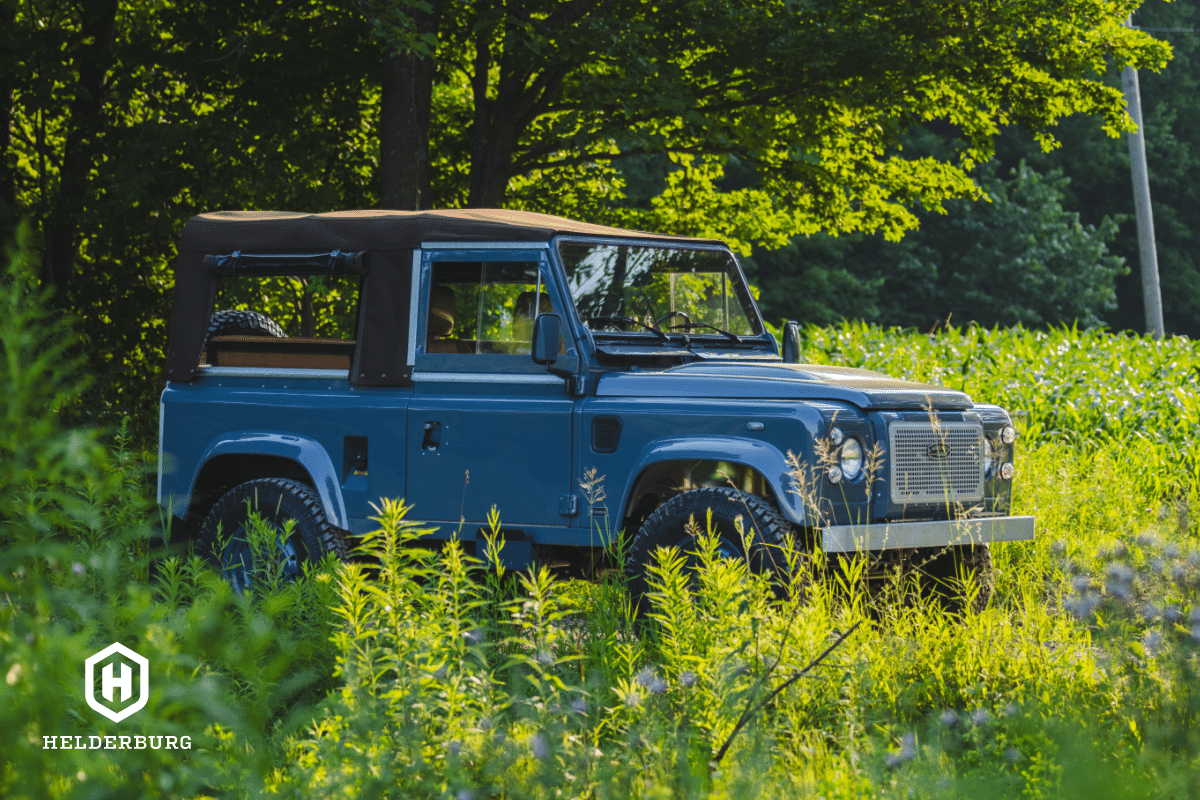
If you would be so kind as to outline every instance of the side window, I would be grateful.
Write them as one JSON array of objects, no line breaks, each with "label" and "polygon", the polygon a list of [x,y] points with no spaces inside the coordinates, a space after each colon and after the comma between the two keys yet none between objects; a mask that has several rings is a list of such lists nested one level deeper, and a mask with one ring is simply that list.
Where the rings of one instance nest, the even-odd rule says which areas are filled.
[{"label": "side window", "polygon": [[357,308],[361,279],[355,275],[308,275],[304,276],[243,276],[225,279],[219,284],[203,357],[211,366],[283,368],[349,369],[353,357]]},{"label": "side window", "polygon": [[426,332],[425,354],[486,355],[529,355],[534,318],[537,314],[555,312],[554,306],[546,289],[546,275],[540,274],[538,262],[496,262],[438,261],[433,264]]}]

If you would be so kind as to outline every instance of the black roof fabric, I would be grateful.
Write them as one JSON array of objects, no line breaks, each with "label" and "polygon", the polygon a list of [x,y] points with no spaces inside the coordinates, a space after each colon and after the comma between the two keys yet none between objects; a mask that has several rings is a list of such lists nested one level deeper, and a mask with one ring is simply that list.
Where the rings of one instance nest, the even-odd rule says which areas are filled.
[{"label": "black roof fabric", "polygon": [[276,249],[292,251],[337,249],[349,251],[413,249],[426,242],[547,241],[558,234],[643,239],[684,243],[722,244],[717,240],[674,236],[595,225],[546,214],[502,209],[460,209],[419,211],[363,210],[316,213],[261,211],[226,211],[201,214],[190,219],[183,232],[180,249],[213,253],[231,252],[235,250],[260,251]]}]

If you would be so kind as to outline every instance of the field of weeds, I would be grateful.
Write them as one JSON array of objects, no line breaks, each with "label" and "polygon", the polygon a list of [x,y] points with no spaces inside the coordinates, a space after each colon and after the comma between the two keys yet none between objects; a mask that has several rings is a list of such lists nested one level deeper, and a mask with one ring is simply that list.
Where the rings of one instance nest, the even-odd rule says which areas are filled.
[{"label": "field of weeds", "polygon": [[[782,601],[741,563],[717,558],[714,543],[694,581],[675,557],[659,562],[647,621],[635,622],[618,574],[593,582],[557,581],[546,570],[514,575],[487,568],[454,546],[440,552],[403,546],[420,532],[399,499],[382,504],[379,531],[361,544],[372,565],[328,563],[295,582],[235,594],[195,555],[179,548],[149,571],[146,541],[157,516],[146,493],[142,459],[88,431],[64,429],[55,412],[80,390],[67,327],[45,314],[25,272],[14,265],[1,287],[0,538],[0,797],[25,797],[586,797],[1186,797],[1200,795],[1200,551],[1195,536],[1200,487],[1200,354],[1194,344],[1077,331],[949,330],[923,334],[849,325],[804,331],[806,360],[864,367],[961,389],[1014,411],[1020,429],[1014,513],[1037,516],[1038,540],[995,547],[996,588],[986,609],[955,616],[900,585],[870,596],[862,591],[861,562],[815,563],[805,589]],[[83,659],[116,640],[149,658],[151,694],[143,711],[113,724],[88,710],[80,683]],[[109,735],[189,737],[190,750],[64,748]]]}]

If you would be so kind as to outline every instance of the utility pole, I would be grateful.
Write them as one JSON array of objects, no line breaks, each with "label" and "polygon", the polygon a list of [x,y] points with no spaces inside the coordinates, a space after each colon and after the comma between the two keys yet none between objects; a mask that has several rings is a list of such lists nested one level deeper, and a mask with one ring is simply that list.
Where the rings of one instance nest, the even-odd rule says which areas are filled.
[{"label": "utility pole", "polygon": [[[1134,68],[1126,66],[1123,71],[1122,83],[1128,111],[1138,129],[1128,134],[1128,143],[1139,246],[1141,279],[1147,332],[1151,333],[1155,339],[1161,339],[1165,334],[1148,176],[1138,74]],[[1132,16],[1127,18],[1127,25],[1132,26]]]}]

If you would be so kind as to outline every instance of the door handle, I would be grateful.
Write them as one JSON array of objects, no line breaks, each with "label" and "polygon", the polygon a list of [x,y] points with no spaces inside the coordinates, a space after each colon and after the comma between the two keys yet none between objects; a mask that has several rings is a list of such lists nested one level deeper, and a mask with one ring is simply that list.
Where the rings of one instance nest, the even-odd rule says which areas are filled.
[{"label": "door handle", "polygon": [[441,423],[438,421],[427,421],[424,425],[424,433],[422,447],[422,451],[435,451],[439,448],[440,440]]}]

